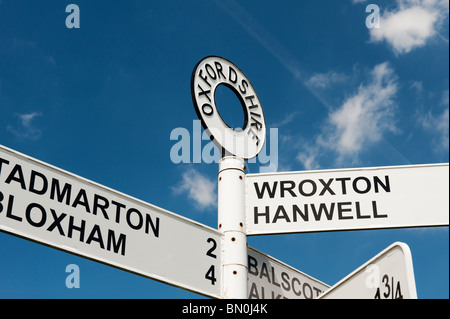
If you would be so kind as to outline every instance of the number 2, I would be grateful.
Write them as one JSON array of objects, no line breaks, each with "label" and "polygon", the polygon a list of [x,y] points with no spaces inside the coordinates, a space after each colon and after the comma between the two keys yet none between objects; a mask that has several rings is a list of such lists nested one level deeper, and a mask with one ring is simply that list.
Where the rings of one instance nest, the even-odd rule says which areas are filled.
[{"label": "number 2", "polygon": [[213,242],[212,243],[212,247],[207,251],[206,255],[213,258],[217,258],[217,256],[212,252],[217,248],[217,244],[216,241],[212,238],[208,238],[207,241],[209,243]]}]

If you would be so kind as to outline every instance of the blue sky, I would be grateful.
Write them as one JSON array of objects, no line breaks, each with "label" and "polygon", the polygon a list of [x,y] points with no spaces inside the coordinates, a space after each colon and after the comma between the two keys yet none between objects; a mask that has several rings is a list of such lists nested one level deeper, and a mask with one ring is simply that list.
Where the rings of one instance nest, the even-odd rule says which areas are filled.
[{"label": "blue sky", "polygon": [[[242,69],[254,86],[264,110],[267,128],[278,128],[278,156],[270,163],[279,171],[421,164],[449,162],[449,1],[429,0],[364,1],[360,0],[322,1],[201,0],[183,1],[96,1],[74,0],[80,11],[80,28],[66,28],[66,6],[72,3],[58,0],[30,1],[0,0],[0,144],[211,227],[217,228],[217,163],[173,163],[169,153],[176,141],[169,138],[175,128],[185,128],[192,134],[197,118],[192,102],[190,84],[192,69],[204,56],[215,55],[225,57]],[[248,237],[248,244],[330,285],[334,284],[395,241],[405,242],[411,249],[419,298],[449,298],[449,232],[448,227],[294,234]],[[15,237],[0,232],[0,298],[195,298],[199,295]],[[218,99],[231,126],[238,126],[242,121],[238,100],[225,91]],[[80,270],[80,288],[68,289],[65,285],[68,264],[77,264]],[[376,4],[380,10],[380,28],[369,28],[366,23],[368,4]],[[248,163],[248,172],[257,173],[267,168],[265,162]]]}]

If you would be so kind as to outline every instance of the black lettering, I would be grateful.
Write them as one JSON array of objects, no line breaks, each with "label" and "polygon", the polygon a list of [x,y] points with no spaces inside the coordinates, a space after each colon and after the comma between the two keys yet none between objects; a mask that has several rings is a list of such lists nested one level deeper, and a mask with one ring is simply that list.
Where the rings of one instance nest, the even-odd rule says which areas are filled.
[{"label": "black lettering", "polygon": [[203,78],[202,74],[203,70],[200,70],[199,72],[199,76],[210,88],[211,86],[212,85],[208,82],[207,77],[208,76],[204,76]]},{"label": "black lettering", "polygon": [[216,61],[215,64],[216,70],[219,78],[220,80],[222,75],[223,77],[226,81],[226,78],[223,73],[222,71],[223,69],[222,70],[222,65],[220,64],[221,63]]},{"label": "black lettering", "polygon": [[72,205],[72,207],[76,208],[79,205],[85,206],[86,212],[90,213],[91,212],[89,206],[87,198],[86,192],[84,189],[80,189],[80,190]]},{"label": "black lettering", "polygon": [[[105,219],[109,220],[106,210],[109,206],[109,201],[105,197],[95,194],[94,194],[93,213],[95,215],[97,215],[97,209],[100,208],[105,218]],[[99,201],[100,201],[104,202],[101,204],[100,205]]]},{"label": "black lettering", "polygon": [[118,223],[120,222],[120,210],[121,208],[125,208],[127,207],[123,204],[113,201],[111,201],[111,205],[112,204],[116,206],[116,215],[115,222]]},{"label": "black lettering", "polygon": [[64,186],[62,192],[58,180],[54,178],[52,178],[51,188],[50,195],[50,199],[54,200],[56,194],[56,198],[58,202],[62,203],[65,197],[65,203],[66,205],[70,205],[70,201],[71,189],[72,188],[71,184],[64,184]]},{"label": "black lettering", "polygon": [[235,70],[230,66],[229,69],[229,74],[228,78],[231,83],[236,84],[237,82],[237,74]]},{"label": "black lettering", "polygon": [[[365,177],[361,176],[363,177],[358,177],[353,180],[353,187],[354,191],[360,194],[364,194],[370,191],[371,187],[371,184],[369,179]],[[365,181],[366,185],[365,189],[361,190],[358,187],[358,181],[359,181],[361,180]]]},{"label": "black lettering", "polygon": [[249,297],[249,299],[260,299],[259,296],[256,284],[254,283],[253,282],[250,288]]},{"label": "black lettering", "polygon": [[274,217],[272,223],[276,223],[278,220],[279,219],[284,219],[287,221],[285,222],[290,222],[290,220],[284,208],[284,206],[280,205],[279,205],[276,212]]},{"label": "black lettering", "polygon": [[[30,225],[31,225],[35,227],[41,227],[45,224],[46,220],[46,212],[44,208],[40,204],[34,203],[32,203],[27,206],[25,214],[26,219]],[[41,217],[39,221],[34,221],[31,217],[31,212],[33,208],[37,208],[40,213],[41,213]]]},{"label": "black lettering", "polygon": [[251,117],[251,126],[254,126],[257,130],[261,130],[263,126],[261,122],[260,122],[255,118],[252,116]]},{"label": "black lettering", "polygon": [[259,213],[257,207],[254,207],[254,223],[257,224],[258,224],[258,219],[260,216],[264,216],[265,218],[265,222],[266,224],[270,223],[269,214],[269,206],[265,206],[265,212],[263,213]]},{"label": "black lettering", "polygon": [[[39,195],[41,195],[45,194],[48,188],[48,182],[45,176],[42,174],[33,170],[31,172],[29,191]],[[36,180],[36,176],[37,176],[41,179],[42,183],[41,189],[36,189],[35,186]]]},{"label": "black lettering", "polygon": [[345,178],[336,178],[336,181],[340,181],[341,182],[342,194],[347,194],[346,187],[346,181],[348,181],[352,179],[348,177],[343,177]]},{"label": "black lettering", "polygon": [[385,178],[385,183],[384,183],[376,176],[374,176],[374,188],[376,193],[380,192],[378,186],[381,186],[385,191],[386,192],[390,192],[390,189],[389,176],[386,175]]},{"label": "black lettering", "polygon": [[324,187],[319,195],[319,196],[323,196],[327,190],[331,195],[335,195],[334,191],[330,188],[330,184],[332,183],[333,179],[334,178],[332,178],[328,180],[328,182],[323,181],[325,180],[319,179],[319,180]]},{"label": "black lettering", "polygon": [[248,86],[249,86],[248,82],[244,79],[243,78],[241,82],[242,86],[241,88],[241,85],[238,85],[239,89],[242,94],[246,94]]},{"label": "black lettering", "polygon": [[159,237],[159,222],[160,220],[158,216],[156,219],[156,224],[154,224],[152,219],[150,215],[148,214],[146,214],[146,224],[145,231],[148,235],[149,231],[149,226],[150,226],[155,237]]},{"label": "black lettering", "polygon": [[111,252],[111,248],[113,249],[114,253],[118,253],[120,249],[121,252],[122,257],[123,256],[125,255],[126,239],[126,235],[125,235],[121,233],[117,241],[116,240],[114,231],[109,229],[108,231],[107,250]]},{"label": "black lettering", "polygon": [[[127,211],[126,216],[126,220],[129,226],[133,229],[137,230],[141,229],[141,228],[143,224],[143,219],[142,215],[140,211],[134,208],[131,208]],[[138,217],[138,221],[136,225],[132,223],[131,219],[132,221],[131,214],[134,212]]]},{"label": "black lettering", "polygon": [[209,94],[211,94],[211,90],[203,90],[203,89],[198,83],[198,88],[202,91],[198,93],[199,98],[201,95],[205,95],[209,102],[211,102],[211,98],[210,98]]},{"label": "black lettering", "polygon": [[301,288],[301,284],[298,278],[294,277],[292,280],[292,291],[293,291],[295,295],[300,296],[302,293],[300,289],[296,290],[294,286],[294,281],[295,283],[296,281]]},{"label": "black lettering", "polygon": [[86,242],[86,244],[90,244],[93,241],[98,242],[101,248],[104,249],[104,245],[101,232],[100,227],[99,225],[95,224]]},{"label": "black lettering", "polygon": [[[313,180],[307,179],[300,182],[298,187],[301,195],[304,196],[309,197],[307,196],[312,196],[316,193],[317,189],[317,185],[316,184]],[[307,193],[304,191],[303,186],[306,183],[310,183],[312,187],[312,188],[311,192]]]},{"label": "black lettering", "polygon": [[252,275],[257,276],[258,274],[258,270],[257,266],[258,266],[256,258],[252,257],[253,256],[248,255],[248,273]]},{"label": "black lettering", "polygon": [[304,204],[304,212],[302,212],[298,206],[294,204],[293,207],[293,222],[297,222],[297,214],[299,214],[303,220],[303,221],[307,221],[309,220],[308,211],[308,205],[306,204]]},{"label": "black lettering", "polygon": [[332,220],[335,203],[331,203],[331,206],[329,212],[325,203],[321,203],[319,206],[319,209],[317,213],[316,208],[314,204],[310,204],[312,209],[312,211],[316,221],[319,221],[321,218],[322,212],[324,212],[328,220]]},{"label": "black lettering", "polygon": [[[304,283],[303,286],[303,294],[306,300],[307,299],[312,299],[313,297],[313,292],[311,287],[308,283]],[[306,290],[305,292],[305,288],[309,288],[307,289],[308,291],[308,295]]]},{"label": "black lettering", "polygon": [[351,208],[344,208],[343,206],[347,205],[351,205],[353,203],[351,202],[339,202],[337,203],[338,215],[338,219],[340,220],[349,219],[353,219],[353,216],[344,216],[343,213],[346,212],[350,212],[351,210]]},{"label": "black lettering", "polygon": [[266,277],[268,282],[271,283],[271,282],[268,270],[266,263],[263,262],[262,265],[260,274],[259,278],[262,279],[262,277]]},{"label": "black lettering", "polygon": [[[292,197],[296,197],[296,194],[291,190],[295,188],[295,183],[296,182],[288,180],[290,181],[280,181],[280,194],[281,198],[284,198],[285,196],[285,191],[288,191]],[[289,186],[286,186],[286,184],[289,184]]]},{"label": "black lettering", "polygon": [[264,195],[264,193],[266,190],[270,198],[274,198],[278,182],[274,182],[273,187],[271,190],[268,182],[263,182],[261,191],[258,184],[259,183],[254,183],[255,190],[258,198],[261,199]]},{"label": "black lettering", "polygon": [[3,201],[4,197],[3,193],[1,191],[0,193],[0,214],[3,210],[3,205],[1,203]]},{"label": "black lettering", "polygon": [[322,293],[322,289],[321,291],[320,289],[316,287],[312,287],[313,289],[316,293],[316,297],[317,297]]},{"label": "black lettering", "polygon": [[79,240],[81,242],[85,241],[84,240],[85,226],[86,222],[85,220],[81,220],[81,224],[79,227],[74,225],[74,218],[73,216],[69,216],[68,236],[70,238],[72,238],[73,231],[75,230],[79,232],[80,233]]},{"label": "black lettering", "polygon": [[285,272],[282,272],[281,275],[282,281],[281,285],[284,290],[286,291],[290,291],[290,287],[291,289],[289,274]]},{"label": "black lettering", "polygon": [[0,177],[1,175],[2,165],[4,164],[9,165],[9,161],[2,158],[0,158]]},{"label": "black lettering", "polygon": [[258,104],[254,104],[253,98],[254,100],[255,96],[256,95],[248,95],[250,96],[246,96],[245,99],[246,100],[250,102],[250,105],[248,105],[249,110],[250,109],[259,107],[258,106]]},{"label": "black lettering", "polygon": [[373,213],[374,218],[387,218],[388,216],[387,214],[383,215],[378,214],[376,201],[372,201],[372,205]]},{"label": "black lettering", "polygon": [[260,140],[258,136],[256,134],[252,129],[251,126],[246,133],[250,136],[257,146],[259,145]]},{"label": "black lettering", "polygon": [[209,116],[213,115],[214,111],[211,105],[207,103],[204,103],[202,106],[202,111],[205,115]]},{"label": "black lettering", "polygon": [[[215,71],[212,66],[207,63],[206,65],[205,63],[205,69],[211,79],[216,80],[217,77]],[[211,73],[212,71],[212,75]]]},{"label": "black lettering", "polygon": [[280,285],[276,280],[275,272],[274,267],[270,267],[272,268],[272,284],[278,287],[280,287]]},{"label": "black lettering", "polygon": [[361,215],[360,208],[360,204],[359,202],[355,202],[356,212],[356,218],[359,219],[363,219],[370,218],[370,215]]},{"label": "black lettering", "polygon": [[[6,184],[10,184],[12,182],[10,181],[15,181],[19,183],[20,184],[22,189],[26,190],[26,186],[22,170],[21,166],[18,164],[16,164],[5,181]],[[18,175],[16,178],[16,173],[18,173]]]},{"label": "black lettering", "polygon": [[22,218],[18,216],[13,215],[12,209],[13,209],[14,196],[13,195],[9,195],[8,206],[7,205],[6,217],[22,222]]},{"label": "black lettering", "polygon": [[59,233],[63,236],[65,235],[63,229],[61,225],[61,221],[68,215],[64,213],[58,216],[55,211],[56,210],[50,209],[52,216],[54,220],[52,224],[46,229],[51,232],[56,226],[58,229]]}]

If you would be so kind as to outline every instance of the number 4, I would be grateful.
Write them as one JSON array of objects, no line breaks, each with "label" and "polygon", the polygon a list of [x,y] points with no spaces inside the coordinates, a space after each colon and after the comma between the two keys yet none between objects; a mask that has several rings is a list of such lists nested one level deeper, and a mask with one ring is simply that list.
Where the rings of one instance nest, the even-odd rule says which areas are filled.
[{"label": "number 4", "polygon": [[210,280],[212,285],[214,285],[217,279],[215,277],[215,269],[214,265],[211,265],[209,269],[205,275],[205,278],[208,280]]}]

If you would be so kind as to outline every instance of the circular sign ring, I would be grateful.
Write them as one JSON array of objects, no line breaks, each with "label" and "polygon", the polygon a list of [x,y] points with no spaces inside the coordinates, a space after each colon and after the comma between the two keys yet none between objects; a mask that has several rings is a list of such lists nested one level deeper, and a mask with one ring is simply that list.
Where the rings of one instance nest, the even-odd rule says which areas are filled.
[{"label": "circular sign ring", "polygon": [[[249,159],[258,155],[265,143],[266,129],[264,114],[258,97],[253,87],[248,79],[241,70],[228,60],[217,56],[210,56],[201,60],[194,69],[191,80],[191,91],[194,105],[196,112],[204,127],[211,139],[221,150],[224,150],[231,154],[245,159]],[[227,124],[220,115],[215,99],[215,91],[219,85],[224,85],[233,91],[240,101],[244,111],[244,127],[240,130],[235,130],[229,126]]]}]

